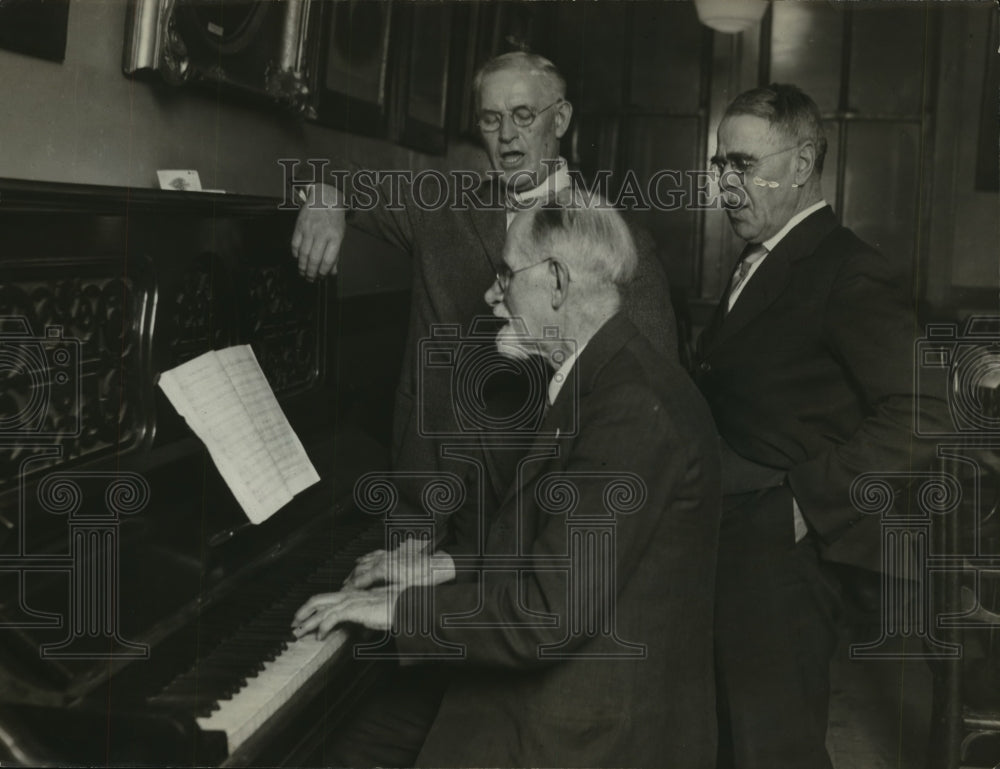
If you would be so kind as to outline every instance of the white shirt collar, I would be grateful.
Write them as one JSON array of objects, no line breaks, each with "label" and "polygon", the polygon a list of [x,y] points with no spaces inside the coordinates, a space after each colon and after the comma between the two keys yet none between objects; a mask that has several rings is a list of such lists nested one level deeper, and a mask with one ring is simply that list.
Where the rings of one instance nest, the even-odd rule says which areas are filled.
[{"label": "white shirt collar", "polygon": [[507,225],[509,227],[514,217],[519,211],[529,207],[528,204],[537,200],[548,200],[555,197],[557,193],[569,187],[571,183],[567,162],[564,157],[559,157],[555,168],[542,183],[531,189],[524,191],[510,193],[511,198],[516,202],[517,206],[506,211]]},{"label": "white shirt collar", "polygon": [[553,404],[566,381],[577,359],[587,344],[585,343],[579,346],[564,360],[555,373],[549,383],[548,390],[548,398],[549,406]]},{"label": "white shirt collar", "polygon": [[789,231],[808,216],[826,206],[827,204],[824,199],[810,206],[791,217],[782,229],[771,238],[761,243],[769,252],[773,251],[779,242],[787,235]]}]

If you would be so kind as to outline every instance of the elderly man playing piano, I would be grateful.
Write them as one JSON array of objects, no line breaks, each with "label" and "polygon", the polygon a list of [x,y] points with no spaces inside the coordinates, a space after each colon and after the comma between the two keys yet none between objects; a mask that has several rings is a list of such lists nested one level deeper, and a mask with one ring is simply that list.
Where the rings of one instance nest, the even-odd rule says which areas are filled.
[{"label": "elderly man playing piano", "polygon": [[[566,96],[566,81],[551,62],[540,56],[518,52],[499,56],[485,63],[474,79],[476,119],[493,174],[477,188],[466,206],[429,209],[419,206],[415,189],[401,184],[398,198],[385,188],[377,205],[347,212],[352,190],[317,184],[309,192],[310,204],[301,207],[291,245],[301,273],[310,280],[333,273],[340,256],[340,247],[347,223],[406,251],[412,258],[413,275],[409,329],[394,406],[390,451],[392,470],[419,476],[448,472],[463,475],[468,464],[444,457],[442,435],[459,433],[447,369],[421,366],[420,345],[441,325],[457,326],[467,341],[479,315],[491,321],[481,300],[481,293],[499,271],[504,240],[515,211],[564,193],[572,186],[565,159],[559,158],[559,142],[569,129],[573,108]],[[676,359],[676,329],[666,279],[647,232],[635,232],[639,259],[634,278],[623,290],[624,311],[656,349]],[[387,723],[387,731],[398,732],[436,712],[442,684],[436,671],[399,671],[380,717],[391,707],[406,713],[405,721]],[[514,382],[515,387],[493,388],[487,403],[494,413],[510,413],[510,402],[525,404],[524,393],[543,391]],[[461,515],[452,515],[440,529],[440,536],[454,539],[456,530],[468,534]],[[510,451],[504,461],[495,461],[493,475],[510,481],[513,471]],[[419,489],[400,483],[402,499],[418,505]],[[375,568],[385,568],[383,554],[375,552],[367,563]],[[490,497],[478,513],[491,514],[500,500]],[[381,757],[382,764],[407,761],[400,755]],[[402,204],[396,208],[386,204],[395,199]],[[493,349],[486,334],[486,353]]]},{"label": "elderly man playing piano", "polygon": [[[532,457],[522,464],[488,530],[485,554],[472,558],[401,547],[398,583],[381,584],[382,573],[361,564],[341,592],[314,596],[295,614],[295,634],[325,636],[342,623],[355,623],[393,633],[401,657],[418,658],[441,642],[460,645],[465,651],[416,761],[425,766],[673,766],[694,769],[714,767],[715,745],[711,590],[720,507],[717,441],[707,407],[679,365],[656,351],[621,312],[621,289],[637,267],[633,240],[618,213],[605,204],[576,202],[519,213],[510,230],[496,279],[485,295],[496,316],[506,321],[497,338],[501,351],[542,355],[554,372],[548,395],[550,406],[536,435]],[[596,553],[569,535],[582,520],[613,529]],[[416,616],[434,630],[428,635],[399,632],[403,618]],[[568,487],[576,505],[556,505],[553,483]],[[616,504],[615,483],[630,487],[629,503]],[[457,618],[476,609],[475,627]]]}]

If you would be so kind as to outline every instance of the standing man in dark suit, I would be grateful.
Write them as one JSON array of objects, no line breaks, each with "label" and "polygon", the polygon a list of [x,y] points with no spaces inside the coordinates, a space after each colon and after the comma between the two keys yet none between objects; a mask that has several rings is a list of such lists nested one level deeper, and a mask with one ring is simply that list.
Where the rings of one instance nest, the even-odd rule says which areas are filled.
[{"label": "standing man in dark suit", "polygon": [[[636,269],[636,253],[627,226],[612,208],[588,204],[547,207],[520,214],[512,225],[496,279],[485,297],[504,324],[497,339],[501,350],[542,355],[554,373],[547,393],[551,406],[492,523],[483,555],[471,558],[419,554],[399,570],[406,577],[391,585],[315,596],[296,613],[297,633],[327,633],[344,621],[393,631],[401,655],[436,652],[439,642],[461,644],[465,652],[416,763],[425,766],[675,767],[709,769],[716,759],[712,643],[712,591],[719,510],[718,446],[708,409],[679,364],[658,353],[621,312],[621,289]],[[399,633],[407,618],[434,630],[437,636]],[[356,574],[356,587],[370,586],[374,575]],[[461,620],[470,611],[476,624]]]},{"label": "standing man in dark suit", "polygon": [[[431,338],[434,328],[446,323],[459,327],[462,338],[470,337],[475,316],[482,315],[481,293],[497,273],[506,231],[516,211],[559,194],[572,184],[565,159],[559,157],[559,142],[568,130],[574,109],[566,97],[566,82],[552,62],[538,55],[516,52],[499,56],[483,65],[474,80],[477,122],[493,174],[474,190],[449,190],[451,201],[431,209],[420,204],[421,197],[439,197],[436,183],[412,188],[404,182],[394,191],[387,180],[375,205],[346,214],[353,192],[322,183],[309,191],[312,204],[301,206],[291,245],[301,273],[311,280],[334,272],[347,222],[412,254],[413,276],[409,330],[394,408],[392,455],[394,469],[432,472],[450,467],[440,456],[440,435],[460,433],[449,379],[452,372],[427,368],[419,357],[420,341]],[[655,346],[673,357],[677,355],[676,325],[663,269],[653,251],[651,238],[644,232],[636,279],[625,290],[625,312]]]},{"label": "standing man in dark suit", "polygon": [[852,481],[862,472],[905,470],[930,460],[930,449],[916,442],[911,425],[913,409],[913,345],[918,333],[907,295],[908,281],[896,265],[840,225],[822,197],[820,179],[827,144],[814,100],[792,85],[772,85],[741,94],[730,104],[718,129],[717,150],[713,160],[732,228],[747,244],[714,318],[700,339],[696,376],[713,412],[723,444],[724,512],[720,539],[716,625],[720,723],[720,767],[810,769],[831,767],[825,746],[829,692],[829,662],[835,647],[840,591],[824,560],[880,570],[879,519],[854,510],[849,494]]}]

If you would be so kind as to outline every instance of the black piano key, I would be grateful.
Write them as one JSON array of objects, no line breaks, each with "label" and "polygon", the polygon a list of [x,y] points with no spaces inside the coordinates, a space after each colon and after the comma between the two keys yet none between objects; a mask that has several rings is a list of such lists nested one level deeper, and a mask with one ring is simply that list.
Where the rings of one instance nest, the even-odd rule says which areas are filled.
[{"label": "black piano key", "polygon": [[191,694],[184,695],[164,694],[149,699],[149,703],[200,715],[206,715],[219,708],[218,702]]},{"label": "black piano key", "polygon": [[228,679],[240,675],[246,677],[262,670],[263,665],[259,660],[253,659],[220,658],[207,663],[200,664],[198,668],[199,675],[209,675],[224,674]]},{"label": "black piano key", "polygon": [[230,695],[246,684],[244,678],[234,679],[231,674],[216,674],[186,681],[173,686],[166,695],[176,697],[190,697],[198,701],[211,702],[217,702],[224,695]]}]

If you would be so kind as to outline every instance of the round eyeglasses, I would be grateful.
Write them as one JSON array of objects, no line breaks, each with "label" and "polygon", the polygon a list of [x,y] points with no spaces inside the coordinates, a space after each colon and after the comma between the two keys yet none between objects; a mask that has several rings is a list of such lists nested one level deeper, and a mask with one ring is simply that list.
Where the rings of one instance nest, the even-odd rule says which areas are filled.
[{"label": "round eyeglasses", "polygon": [[530,127],[539,115],[557,105],[565,101],[561,98],[541,109],[536,110],[526,105],[520,105],[508,111],[483,110],[479,112],[477,121],[481,131],[488,133],[499,130],[504,115],[510,115],[515,126],[522,128]]},{"label": "round eyeglasses", "polygon": [[725,156],[715,156],[710,161],[710,168],[715,182],[719,182],[728,167],[731,171],[742,184],[746,175],[752,172],[763,161],[798,148],[797,144],[760,157],[755,157],[741,153],[735,153]]},{"label": "round eyeglasses", "polygon": [[527,266],[512,270],[506,262],[502,262],[497,269],[496,276],[496,281],[502,292],[506,292],[512,279],[515,274],[519,273],[552,261],[551,257],[545,259]]}]

